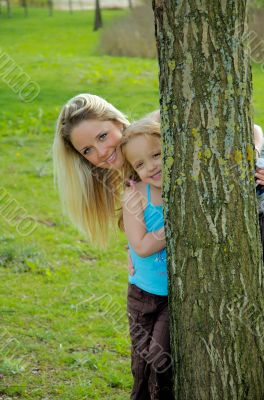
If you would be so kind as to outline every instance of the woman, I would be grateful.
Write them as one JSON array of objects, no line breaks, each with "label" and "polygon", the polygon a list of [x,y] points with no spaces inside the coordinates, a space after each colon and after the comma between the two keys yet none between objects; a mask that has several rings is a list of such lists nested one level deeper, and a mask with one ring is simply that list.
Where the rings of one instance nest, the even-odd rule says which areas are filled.
[{"label": "woman", "polygon": [[[81,94],[68,101],[62,109],[58,121],[53,147],[54,167],[61,199],[65,210],[75,225],[89,237],[102,244],[106,243],[109,227],[116,222],[116,209],[120,206],[121,178],[120,170],[123,164],[123,158],[120,148],[123,129],[130,125],[125,115],[105,100],[97,96],[89,94]],[[256,140],[256,151],[260,153],[262,141],[262,128],[254,125],[254,140]],[[264,184],[264,170],[258,169],[256,175],[259,184]],[[153,118],[159,118],[159,111],[152,114]]]},{"label": "woman", "polygon": [[54,167],[60,195],[64,209],[76,226],[89,237],[94,239],[102,244],[106,243],[109,227],[116,216],[116,210],[120,203],[120,191],[121,177],[120,170],[123,162],[120,147],[123,129],[129,125],[125,115],[100,97],[88,94],[82,94],[71,99],[63,108],[58,119],[56,133],[53,146]]}]

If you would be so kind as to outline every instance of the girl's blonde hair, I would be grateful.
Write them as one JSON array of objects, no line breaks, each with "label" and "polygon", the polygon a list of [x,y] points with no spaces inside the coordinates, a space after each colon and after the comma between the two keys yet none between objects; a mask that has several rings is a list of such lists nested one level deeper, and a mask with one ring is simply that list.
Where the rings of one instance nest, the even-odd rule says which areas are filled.
[{"label": "girl's blonde hair", "polygon": [[[149,138],[153,136],[161,139],[160,123],[156,120],[152,119],[152,115],[147,116],[133,123],[128,127],[124,130],[121,145],[121,150],[124,157],[123,172],[123,177],[124,187],[130,186],[130,181],[137,182],[141,181],[139,176],[127,159],[126,154],[126,148],[129,143],[136,137],[141,136],[145,136]],[[124,230],[123,217],[122,208],[119,213],[118,224],[120,229]]]},{"label": "girl's blonde hair", "polygon": [[71,99],[64,105],[58,118],[53,148],[54,173],[60,196],[64,212],[68,215],[74,224],[81,231],[90,239],[92,239],[103,245],[107,242],[109,228],[114,217],[116,217],[116,210],[120,203],[121,179],[121,175],[119,171],[110,170],[99,168],[93,165],[80,154],[73,146],[71,142],[71,133],[74,128],[83,121],[94,119],[102,121],[109,121],[121,123],[125,129],[129,124],[126,116],[105,100],[95,95],[87,94],[80,94]]}]

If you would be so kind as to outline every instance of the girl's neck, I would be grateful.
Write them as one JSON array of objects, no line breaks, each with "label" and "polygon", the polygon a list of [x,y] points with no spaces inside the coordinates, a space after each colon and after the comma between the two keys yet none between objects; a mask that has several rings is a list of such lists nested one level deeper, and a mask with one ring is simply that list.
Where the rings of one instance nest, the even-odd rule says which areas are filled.
[{"label": "girl's neck", "polygon": [[145,184],[150,186],[151,193],[153,193],[161,195],[162,193],[162,188],[159,188],[153,185],[147,183]]},{"label": "girl's neck", "polygon": [[147,193],[147,185],[149,185],[150,189],[150,199],[152,204],[155,205],[161,205],[163,204],[162,195],[162,188],[159,188],[150,184],[146,183],[145,182],[146,188],[146,195]]}]

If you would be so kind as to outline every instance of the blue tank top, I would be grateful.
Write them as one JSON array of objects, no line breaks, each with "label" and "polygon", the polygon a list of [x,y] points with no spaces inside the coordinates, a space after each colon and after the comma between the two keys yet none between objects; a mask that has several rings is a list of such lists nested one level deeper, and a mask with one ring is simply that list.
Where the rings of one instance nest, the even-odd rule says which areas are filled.
[{"label": "blue tank top", "polygon": [[[165,248],[159,252],[154,253],[147,257],[140,257],[129,244],[130,253],[135,271],[133,276],[129,275],[129,282],[135,285],[143,290],[156,295],[160,295],[164,296],[168,295],[168,278],[167,273],[166,252]],[[147,232],[152,232],[158,230],[164,226],[163,208],[162,204],[157,206],[151,203],[151,194],[150,185],[146,184],[147,196],[147,204],[144,213],[144,220]]]}]

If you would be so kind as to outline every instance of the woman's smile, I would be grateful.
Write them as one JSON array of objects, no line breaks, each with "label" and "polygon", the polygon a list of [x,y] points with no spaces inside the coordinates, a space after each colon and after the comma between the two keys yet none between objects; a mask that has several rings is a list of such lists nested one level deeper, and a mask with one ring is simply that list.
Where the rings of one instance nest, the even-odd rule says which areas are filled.
[{"label": "woman's smile", "polygon": [[104,161],[108,163],[110,164],[113,164],[115,162],[117,155],[117,150],[115,149],[111,156]]}]

